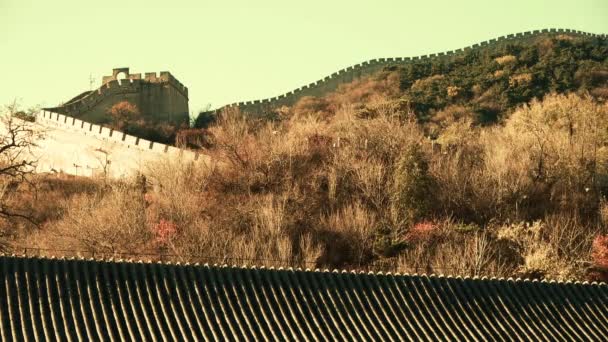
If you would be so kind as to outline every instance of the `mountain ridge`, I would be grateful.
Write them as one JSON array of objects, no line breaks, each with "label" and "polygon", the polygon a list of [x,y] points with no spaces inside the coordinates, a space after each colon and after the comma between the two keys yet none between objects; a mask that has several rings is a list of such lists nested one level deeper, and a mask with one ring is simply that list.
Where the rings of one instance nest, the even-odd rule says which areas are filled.
[{"label": "mountain ridge", "polygon": [[341,84],[351,82],[355,79],[372,74],[388,66],[406,65],[413,62],[428,61],[438,59],[447,59],[475,49],[484,48],[506,42],[515,42],[533,38],[544,35],[572,34],[584,37],[606,38],[608,34],[598,34],[578,30],[553,28],[549,29],[535,30],[511,34],[495,38],[458,49],[410,57],[395,57],[371,59],[339,70],[319,80],[297,88],[281,95],[262,99],[230,103],[204,113],[217,113],[227,109],[238,109],[243,112],[261,112],[277,106],[292,105],[299,99],[305,96],[319,96],[336,89]]}]

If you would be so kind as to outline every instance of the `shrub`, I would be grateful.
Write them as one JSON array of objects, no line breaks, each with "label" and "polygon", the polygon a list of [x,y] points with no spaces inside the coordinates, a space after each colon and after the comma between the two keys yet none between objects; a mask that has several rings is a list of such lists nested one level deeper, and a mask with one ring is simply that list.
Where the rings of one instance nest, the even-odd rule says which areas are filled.
[{"label": "shrub", "polygon": [[[411,87],[409,91],[409,94],[416,112],[420,114],[427,113],[431,110],[442,108],[447,104],[449,82],[444,75],[434,75],[423,79],[416,80]],[[420,115],[421,120],[426,118]]]},{"label": "shrub", "polygon": [[377,224],[377,218],[373,211],[368,209],[357,202],[347,205],[341,209],[331,213],[327,217],[322,219],[322,225],[335,236],[341,236],[346,243],[339,249],[334,245],[332,241],[327,241],[324,256],[325,258],[334,260],[335,266],[351,264],[355,264],[360,265],[368,261],[371,257],[373,246],[373,229]]},{"label": "shrub", "polygon": [[175,143],[177,147],[184,148],[195,148],[193,149],[210,148],[212,145],[212,139],[208,130],[202,128],[196,129],[185,129],[178,131],[175,139]]},{"label": "shrub", "polygon": [[495,58],[494,60],[500,65],[505,65],[514,63],[517,61],[517,57],[516,57],[512,55],[506,55],[504,56]]},{"label": "shrub", "polygon": [[454,231],[461,233],[465,233],[476,232],[480,230],[479,226],[473,223],[458,223],[453,226]]},{"label": "shrub", "polygon": [[608,269],[608,235],[597,235],[593,241],[592,246],[592,258],[595,265],[604,268]]},{"label": "shrub", "polygon": [[108,113],[112,120],[112,125],[114,129],[118,130],[123,131],[130,126],[142,120],[140,112],[137,106],[128,101],[122,101],[115,104],[108,109]]},{"label": "shrub", "polygon": [[164,245],[168,243],[174,237],[177,232],[177,228],[175,224],[171,221],[162,219],[153,226],[152,230],[156,238],[156,242],[160,244],[160,245]]},{"label": "shrub", "polygon": [[315,97],[311,96],[304,96],[298,100],[296,104],[293,106],[292,113],[299,116],[316,116],[320,118],[325,118],[330,114],[330,110],[328,101],[324,98]]},{"label": "shrub", "polygon": [[434,197],[436,185],[435,180],[429,172],[428,162],[419,144],[411,144],[404,152],[398,162],[395,170],[393,187],[392,192],[392,207],[394,220],[399,226],[409,225],[427,217],[431,214],[432,207],[434,203]]},{"label": "shrub", "polygon": [[18,111],[14,113],[13,112],[13,116],[22,120],[30,122],[35,122],[36,120],[36,116],[31,112]]},{"label": "shrub", "polygon": [[403,252],[408,247],[407,243],[402,235],[398,234],[398,230],[390,222],[382,221],[376,225],[373,237],[373,243],[372,247],[374,254],[382,258],[389,258],[397,256]]},{"label": "shrub", "polygon": [[439,228],[434,222],[430,221],[422,221],[413,225],[408,231],[405,236],[406,241],[413,243],[427,243],[431,242],[440,235]]},{"label": "shrub", "polygon": [[336,91],[326,96],[329,105],[329,109],[334,113],[346,105],[361,104],[365,104],[376,101],[379,99],[394,99],[398,98],[400,90],[399,89],[400,76],[398,72],[389,70],[384,70],[375,75],[354,80],[353,82],[346,84],[340,85]]},{"label": "shrub", "polygon": [[56,248],[83,250],[94,252],[111,253],[125,251],[130,251],[134,252],[145,247],[151,236],[151,231],[147,228],[146,221],[145,204],[140,190],[124,184],[116,184],[110,188],[90,195],[85,194],[73,197],[67,204],[65,216],[54,224],[51,229],[45,231],[47,243]]},{"label": "shrub", "polygon": [[596,219],[599,202],[598,192],[606,185],[600,183],[608,173],[607,164],[601,161],[608,160],[608,150],[605,146],[608,141],[608,137],[604,128],[608,126],[608,107],[597,104],[592,98],[571,95],[549,95],[542,101],[533,101],[530,106],[526,106],[515,112],[507,121],[504,131],[510,138],[512,150],[521,150],[519,160],[528,163],[521,172],[528,174],[528,183],[536,189],[544,189],[543,199],[536,199],[536,202],[550,203],[556,208],[574,210],[582,218]]},{"label": "shrub", "polygon": [[460,87],[456,86],[448,86],[446,90],[447,92],[448,97],[452,98],[457,97],[460,93],[462,89]]},{"label": "shrub", "polygon": [[[317,267],[346,267],[412,270],[458,274],[564,278],[584,278],[590,256],[594,261],[593,272],[603,272],[608,205],[600,200],[608,193],[607,105],[589,96],[546,95],[550,89],[605,95],[605,48],[578,41],[548,40],[537,45],[510,44],[494,51],[469,51],[440,62],[413,61],[401,70],[389,69],[344,85],[322,97],[305,97],[293,106],[276,109],[279,120],[250,116],[230,108],[212,119],[210,111],[200,115],[197,126],[209,126],[207,130],[186,130],[178,135],[178,143],[194,147],[206,144],[213,163],[180,161],[179,165],[163,160],[145,170],[149,186],[144,187],[131,180],[99,184],[86,191],[74,191],[59,181],[52,191],[40,186],[42,202],[34,196],[17,199],[9,188],[5,195],[40,213],[39,218],[47,223],[39,229],[22,229],[9,238],[42,246],[84,248],[97,251],[141,251],[147,247],[168,247],[179,260],[229,262],[274,265],[310,261]],[[127,127],[137,133],[173,136],[172,128],[151,123],[136,123]],[[534,97],[540,98],[523,107],[516,107]]]},{"label": "shrub", "polygon": [[591,280],[598,281],[608,282],[608,235],[597,235],[593,241],[592,246],[592,260],[594,264],[594,267],[590,268],[588,276]]},{"label": "shrub", "polygon": [[524,73],[520,74],[514,75],[509,78],[509,83],[510,87],[523,86],[525,86],[531,83],[533,78],[532,74],[528,73]]},{"label": "shrub", "polygon": [[205,129],[207,128],[217,120],[216,112],[212,111],[204,111],[199,113],[199,114],[196,118],[194,124],[194,128],[201,129]]}]

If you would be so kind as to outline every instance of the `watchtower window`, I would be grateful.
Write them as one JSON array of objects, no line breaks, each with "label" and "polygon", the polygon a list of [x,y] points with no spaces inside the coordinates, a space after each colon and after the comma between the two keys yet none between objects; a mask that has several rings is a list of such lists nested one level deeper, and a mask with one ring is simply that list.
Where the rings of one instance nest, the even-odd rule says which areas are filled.
[{"label": "watchtower window", "polygon": [[127,79],[128,77],[128,76],[125,72],[121,72],[116,75],[116,80],[120,80]]}]

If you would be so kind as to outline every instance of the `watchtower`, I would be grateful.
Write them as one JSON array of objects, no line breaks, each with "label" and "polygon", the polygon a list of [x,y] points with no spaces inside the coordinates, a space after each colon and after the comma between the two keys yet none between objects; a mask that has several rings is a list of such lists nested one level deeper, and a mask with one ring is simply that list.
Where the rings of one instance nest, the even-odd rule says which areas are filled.
[{"label": "watchtower", "polygon": [[174,125],[188,124],[189,117],[188,98],[188,89],[168,71],[163,71],[158,75],[154,72],[145,74],[143,78],[141,73],[131,73],[128,67],[113,69],[111,75],[103,77],[99,89],[84,92],[59,106],[50,108],[44,108],[45,110],[78,118],[84,121],[100,124],[104,124],[110,121],[108,110],[115,104],[123,101],[127,101],[137,106],[144,120],[154,122],[164,122]]}]

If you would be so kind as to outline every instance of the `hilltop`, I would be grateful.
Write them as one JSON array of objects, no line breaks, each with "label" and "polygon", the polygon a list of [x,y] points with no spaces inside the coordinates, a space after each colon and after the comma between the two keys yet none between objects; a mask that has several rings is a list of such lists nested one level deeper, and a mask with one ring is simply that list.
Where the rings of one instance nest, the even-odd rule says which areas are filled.
[{"label": "hilltop", "polygon": [[[359,95],[359,100],[352,97],[341,100],[350,103],[365,103],[369,97],[379,92],[407,102],[408,106],[422,119],[428,119],[443,108],[464,104],[472,110],[479,121],[486,122],[494,121],[516,106],[551,92],[590,92],[595,96],[608,97],[606,82],[608,78],[605,61],[607,50],[606,36],[565,29],[551,29],[530,31],[501,37],[460,49],[421,56],[375,59],[340,70],[318,81],[273,98],[229,104],[214,111],[201,113],[198,126],[203,126],[207,116],[229,110],[274,118],[288,107],[314,106],[328,107],[327,101],[313,99],[328,97],[328,94]],[[386,81],[391,89],[379,89],[377,85],[370,85],[370,89],[361,89],[365,80],[381,82]],[[332,105],[338,107],[340,103]]]},{"label": "hilltop", "polygon": [[608,279],[608,116],[608,45],[605,36],[568,32],[535,32],[499,40],[442,56],[368,63],[343,73],[346,79],[319,83],[275,100],[234,105],[199,115],[197,127],[182,134],[183,143],[210,157],[211,163],[198,164],[180,160],[149,162],[140,176],[118,180],[38,175],[7,197],[5,204],[33,217],[39,226],[14,218],[3,220],[6,250],[20,251],[23,246],[44,255],[60,249],[67,255],[138,255],[195,261],[236,260],[273,265],[294,265],[459,274],[511,276],[558,279]]}]

